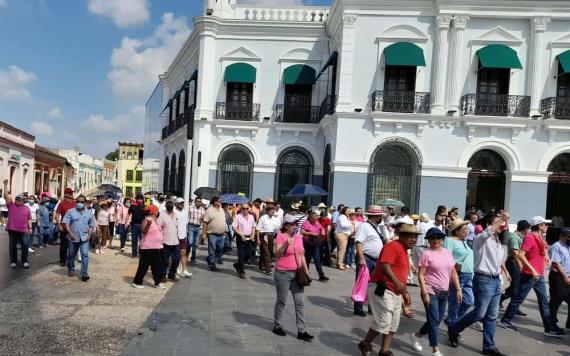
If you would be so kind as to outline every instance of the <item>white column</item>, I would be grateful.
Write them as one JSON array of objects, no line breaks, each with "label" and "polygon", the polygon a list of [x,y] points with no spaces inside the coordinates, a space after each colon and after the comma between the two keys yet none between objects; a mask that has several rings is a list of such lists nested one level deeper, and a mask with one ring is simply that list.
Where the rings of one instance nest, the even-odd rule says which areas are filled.
[{"label": "white column", "polygon": [[545,30],[550,22],[550,18],[540,17],[530,19],[532,32],[531,31],[530,56],[530,61],[527,67],[528,79],[528,94],[531,98],[530,113],[531,116],[540,115],[540,111],[541,89],[543,85],[543,70],[542,66],[545,50],[544,42]]},{"label": "white column", "polygon": [[436,50],[433,63],[431,99],[431,113],[437,115],[444,115],[445,113],[444,107],[445,103],[445,88],[448,52],[448,35],[451,18],[450,16],[437,16],[436,21],[435,46]]},{"label": "white column", "polygon": [[464,77],[463,68],[463,53],[465,52],[464,39],[464,33],[466,25],[469,19],[467,16],[455,16],[453,19],[453,27],[451,31],[451,48],[449,58],[449,63],[447,81],[446,107],[448,111],[455,111],[457,115],[459,112],[459,104],[462,88],[461,81]]},{"label": "white column", "polygon": [[214,83],[218,84],[219,82],[216,78],[216,70],[218,62],[216,56],[216,44],[215,33],[208,29],[204,29],[200,35],[200,42],[199,65],[198,64],[199,73],[197,81],[196,116],[199,119],[205,117],[211,120],[215,105],[215,98],[213,98],[214,90],[216,93],[218,88],[213,87]]},{"label": "white column", "polygon": [[337,76],[337,80],[339,91],[336,109],[337,112],[353,112],[352,101],[352,77],[354,57],[354,35],[355,31],[354,27],[357,17],[353,15],[345,15],[343,18],[343,26],[340,65],[339,75]]}]

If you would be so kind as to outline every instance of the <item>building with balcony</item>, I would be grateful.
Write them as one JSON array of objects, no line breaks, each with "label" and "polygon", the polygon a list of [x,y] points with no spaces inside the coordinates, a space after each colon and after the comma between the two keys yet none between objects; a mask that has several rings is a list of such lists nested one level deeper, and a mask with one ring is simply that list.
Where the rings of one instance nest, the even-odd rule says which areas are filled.
[{"label": "building with balcony", "polygon": [[117,168],[118,186],[122,189],[124,197],[133,197],[137,194],[142,194],[143,176],[143,144],[123,142],[119,142],[119,157],[117,163]]},{"label": "building with balcony", "polygon": [[237,4],[235,0],[205,0],[205,15],[194,18],[194,29],[166,73],[160,77],[164,111],[154,119],[162,121],[160,183],[162,190],[182,192],[186,198],[199,186],[213,186],[224,192],[243,193],[252,198],[267,196],[287,201],[286,192],[297,183],[319,184],[329,192],[328,203],[362,206],[388,198],[400,200],[415,212],[434,213],[438,204],[461,208],[473,205],[486,211],[503,208],[511,211],[514,220],[536,215],[559,216],[570,222],[570,205],[563,200],[570,188],[570,90],[570,1],[486,0],[468,3],[462,0],[336,0],[330,8],[303,6],[292,7]]},{"label": "building with balcony", "polygon": [[34,174],[34,194],[38,195],[45,192],[49,192],[53,196],[62,197],[64,189],[67,187],[67,176],[69,164],[66,159],[55,152],[45,147],[36,144],[35,147]]},{"label": "building with balcony", "polygon": [[13,195],[25,192],[32,193],[34,184],[33,176],[35,148],[35,136],[30,134],[4,122],[0,121],[0,191],[0,195],[12,194]]}]

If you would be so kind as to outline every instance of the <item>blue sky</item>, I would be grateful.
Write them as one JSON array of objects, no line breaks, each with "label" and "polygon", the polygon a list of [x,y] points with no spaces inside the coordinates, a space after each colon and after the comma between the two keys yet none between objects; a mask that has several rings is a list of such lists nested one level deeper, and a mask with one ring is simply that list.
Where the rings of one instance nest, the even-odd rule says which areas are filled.
[{"label": "blue sky", "polygon": [[[203,0],[0,0],[0,119],[35,135],[37,143],[50,147],[70,148],[78,145],[82,152],[100,156],[115,149],[117,141],[143,142],[144,105],[156,83],[158,74],[164,72],[191,31],[193,17],[202,14]],[[247,0],[247,2],[274,3],[295,3],[301,0]],[[307,5],[329,4],[332,0],[304,0]]]}]

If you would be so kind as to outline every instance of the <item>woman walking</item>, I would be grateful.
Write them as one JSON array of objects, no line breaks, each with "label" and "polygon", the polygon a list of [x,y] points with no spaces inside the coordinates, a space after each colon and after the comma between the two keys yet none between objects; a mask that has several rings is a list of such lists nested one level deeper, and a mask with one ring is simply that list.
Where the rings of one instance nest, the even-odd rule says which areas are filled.
[{"label": "woman walking", "polygon": [[101,249],[106,247],[109,231],[110,212],[109,211],[109,201],[104,201],[100,203],[100,209],[97,215],[97,228],[96,235],[97,233],[96,248],[96,254],[102,254]]},{"label": "woman walking", "polygon": [[309,273],[304,254],[303,241],[302,236],[296,232],[297,224],[297,219],[291,215],[285,215],[283,219],[283,225],[275,240],[275,249],[276,263],[274,277],[277,296],[274,313],[275,318],[273,332],[280,336],[287,336],[282,326],[282,316],[287,300],[287,293],[290,291],[293,296],[298,333],[297,338],[304,341],[311,341],[314,337],[307,332],[304,317],[304,287],[299,284],[296,276],[296,272],[300,267],[305,273]]},{"label": "woman walking", "polygon": [[115,226],[117,218],[117,203],[114,201],[112,201],[109,206],[109,234],[108,232],[109,237],[108,248],[111,249],[113,248],[112,243],[115,233]]},{"label": "woman walking", "polygon": [[347,214],[349,208],[344,206],[338,217],[335,228],[335,237],[337,244],[337,248],[338,252],[337,257],[337,266],[339,270],[345,270],[345,259],[346,249],[348,242],[349,237],[352,233],[353,229],[353,225],[350,221]]},{"label": "woman walking", "polygon": [[132,286],[136,288],[144,288],[143,284],[143,279],[147,272],[149,267],[151,268],[155,288],[166,288],[160,281],[162,259],[162,254],[163,240],[161,228],[157,223],[158,209],[155,205],[148,205],[144,210],[145,217],[141,225],[142,238],[139,245],[140,257],[138,267]]},{"label": "woman walking", "polygon": [[127,237],[128,229],[130,223],[128,218],[129,216],[128,212],[131,205],[131,198],[125,198],[122,204],[117,207],[117,217],[116,221],[117,225],[117,233],[120,238],[120,251],[124,252]]},{"label": "woman walking", "polygon": [[409,335],[413,347],[416,352],[420,352],[423,350],[420,340],[423,336],[428,335],[429,343],[432,348],[433,356],[443,356],[438,346],[438,327],[444,316],[447,302],[450,278],[457,291],[457,298],[460,302],[462,296],[457,273],[454,267],[455,263],[451,252],[443,248],[443,241],[446,235],[437,228],[432,228],[427,232],[425,237],[428,241],[430,247],[423,252],[419,262],[419,279],[421,290],[421,295],[426,311],[426,321],[419,331]]}]

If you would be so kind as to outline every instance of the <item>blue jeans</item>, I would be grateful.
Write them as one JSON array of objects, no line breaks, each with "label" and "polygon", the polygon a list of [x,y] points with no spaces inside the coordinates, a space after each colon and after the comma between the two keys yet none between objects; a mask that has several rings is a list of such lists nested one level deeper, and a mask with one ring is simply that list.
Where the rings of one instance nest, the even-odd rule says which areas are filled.
[{"label": "blue jeans", "polygon": [[319,278],[325,276],[324,272],[323,271],[320,256],[320,246],[318,245],[312,245],[308,243],[305,242],[304,245],[305,251],[305,255],[307,266],[309,269],[311,260],[314,259],[315,264]]},{"label": "blue jeans", "polygon": [[355,263],[355,246],[354,241],[350,242],[350,240],[347,244],[345,256],[345,262],[344,260],[345,265],[351,265]]},{"label": "blue jeans", "polygon": [[[161,272],[160,277],[162,278],[167,276],[167,273],[169,278],[172,278],[176,277],[176,273],[178,266],[180,262],[180,245],[169,245],[163,244],[162,255],[162,259]],[[169,256],[171,260],[170,268],[169,269],[168,264]]]},{"label": "blue jeans", "polygon": [[118,224],[116,228],[116,231],[120,238],[120,248],[124,248],[126,243],[127,234],[127,230],[125,225],[123,224]]},{"label": "blue jeans", "polygon": [[420,335],[428,335],[430,347],[438,347],[438,329],[440,324],[444,317],[449,292],[445,291],[434,294],[428,294],[430,298],[430,305],[424,305],[426,312],[426,321],[423,325],[419,331]]},{"label": "blue jeans", "polygon": [[138,254],[138,245],[139,241],[142,237],[141,230],[141,224],[137,224],[131,223],[131,234],[132,252],[132,256],[137,258]]},{"label": "blue jeans", "polygon": [[473,273],[458,273],[459,281],[463,296],[461,304],[458,303],[455,286],[451,285],[448,300],[448,309],[446,323],[449,324],[453,324],[455,323],[466,314],[468,309],[472,306],[474,302],[473,289]]},{"label": "blue jeans", "polygon": [[[372,258],[367,255],[364,255],[367,267],[369,271],[371,277],[373,273],[376,266],[376,259]],[[363,311],[363,306],[364,304],[360,302],[354,302],[354,312],[358,313],[362,313]],[[358,262],[356,265],[356,277],[357,279],[361,268]]]},{"label": "blue jeans", "polygon": [[224,235],[222,234],[219,235],[215,234],[208,234],[208,265],[215,267],[216,261],[221,261],[224,243]]},{"label": "blue jeans", "polygon": [[508,258],[505,264],[508,271],[511,277],[510,286],[506,289],[504,294],[501,298],[501,302],[507,299],[511,298],[511,301],[518,293],[520,283],[521,273],[519,268],[514,258]]},{"label": "blue jeans", "polygon": [[521,274],[520,284],[518,292],[511,300],[501,320],[502,322],[511,323],[517,311],[528,295],[531,289],[534,289],[537,299],[539,311],[541,316],[544,328],[546,332],[552,331],[556,331],[559,329],[556,324],[551,318],[550,311],[548,306],[549,300],[545,285],[544,277],[542,276],[536,280],[530,275],[526,274]]},{"label": "blue jeans", "polygon": [[498,310],[501,293],[501,283],[499,277],[493,277],[475,274],[473,281],[473,290],[475,299],[474,309],[465,315],[455,323],[449,325],[449,331],[454,334],[460,333],[466,328],[476,322],[482,321],[483,325],[483,350],[495,349],[495,343],[494,338],[496,327],[496,321],[498,314]]},{"label": "blue jeans", "polygon": [[80,242],[69,241],[67,263],[68,272],[75,272],[75,258],[79,249],[81,256],[81,267],[80,276],[83,277],[88,275],[88,261],[89,243],[88,241]]},{"label": "blue jeans", "polygon": [[45,246],[49,240],[49,236],[51,232],[51,227],[49,226],[42,226],[38,225],[38,242],[43,246]]},{"label": "blue jeans", "polygon": [[188,226],[188,236],[186,254],[188,258],[188,256],[190,252],[190,246],[192,247],[191,252],[192,253],[191,262],[195,262],[196,260],[196,255],[198,250],[198,246],[199,238],[201,234],[201,227],[190,224]]}]

